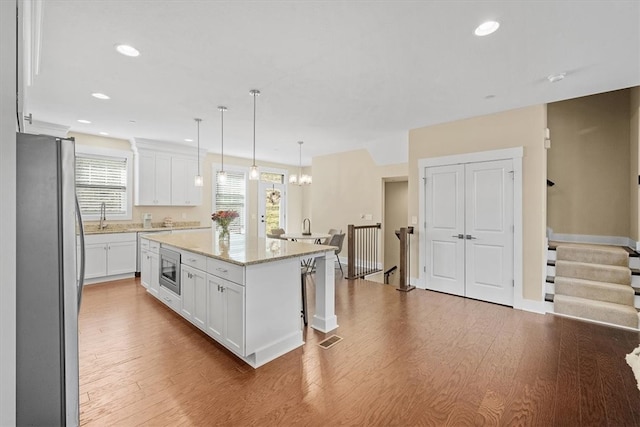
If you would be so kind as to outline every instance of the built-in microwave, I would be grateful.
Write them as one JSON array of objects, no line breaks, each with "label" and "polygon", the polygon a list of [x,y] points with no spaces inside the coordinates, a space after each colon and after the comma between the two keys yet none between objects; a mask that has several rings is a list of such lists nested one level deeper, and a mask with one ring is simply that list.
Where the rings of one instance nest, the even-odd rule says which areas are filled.
[{"label": "built-in microwave", "polygon": [[179,252],[174,251],[161,247],[159,255],[160,255],[159,266],[160,270],[159,275],[159,284],[164,287],[179,295],[181,290],[180,283],[180,270],[181,256]]}]

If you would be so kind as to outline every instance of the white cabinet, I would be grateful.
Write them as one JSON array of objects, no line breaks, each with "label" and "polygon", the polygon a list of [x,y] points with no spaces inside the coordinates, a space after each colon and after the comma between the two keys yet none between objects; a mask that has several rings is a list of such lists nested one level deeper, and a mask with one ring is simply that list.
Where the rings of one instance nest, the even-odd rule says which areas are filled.
[{"label": "white cabinet", "polygon": [[135,195],[136,205],[171,205],[171,156],[167,154],[144,150],[140,150],[136,158],[136,188]]},{"label": "white cabinet", "polygon": [[88,279],[107,276],[107,243],[94,243],[90,244],[85,242],[85,279]]},{"label": "white cabinet", "polygon": [[142,249],[141,252],[141,283],[147,290],[151,294],[156,297],[159,297],[159,251],[160,243],[141,238],[140,241]]},{"label": "white cabinet", "polygon": [[228,280],[216,276],[211,274],[207,275],[208,300],[207,305],[208,311],[206,325],[206,332],[212,337],[231,350],[244,357],[245,343],[245,288]]},{"label": "white cabinet", "polygon": [[194,181],[195,176],[198,171],[198,164],[196,158],[186,158],[173,156],[171,160],[171,205],[196,206],[202,204],[202,187],[196,187]]},{"label": "white cabinet", "polygon": [[85,272],[85,279],[103,279],[110,280],[109,276],[118,276],[135,273],[136,264],[136,233],[115,233],[113,234],[107,234],[89,235],[85,236],[85,253],[86,257]]},{"label": "white cabinet", "polygon": [[206,331],[207,305],[207,288],[206,273],[197,269],[186,265],[182,265],[181,270],[181,287],[182,307],[181,312],[182,316],[189,320],[195,325],[201,329]]}]

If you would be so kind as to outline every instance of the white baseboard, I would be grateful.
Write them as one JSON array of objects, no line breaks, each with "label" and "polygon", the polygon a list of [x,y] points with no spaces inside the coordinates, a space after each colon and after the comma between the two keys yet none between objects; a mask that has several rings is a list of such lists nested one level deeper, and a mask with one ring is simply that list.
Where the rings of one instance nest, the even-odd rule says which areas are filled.
[{"label": "white baseboard", "polygon": [[521,299],[517,307],[514,304],[514,308],[519,309],[525,311],[541,314],[545,314],[547,311],[546,305],[544,300],[542,301],[538,301],[526,299]]},{"label": "white baseboard", "polygon": [[601,321],[584,318],[579,317],[565,314],[555,313],[554,314],[555,316],[564,317],[573,319],[587,322],[606,326],[613,327],[636,332],[640,330],[637,328],[633,328],[624,326]]},{"label": "white baseboard", "polygon": [[584,235],[578,234],[557,234],[552,232],[549,237],[549,240],[558,242],[579,243],[599,244],[621,246],[635,248],[639,243],[627,237],[617,236]]}]

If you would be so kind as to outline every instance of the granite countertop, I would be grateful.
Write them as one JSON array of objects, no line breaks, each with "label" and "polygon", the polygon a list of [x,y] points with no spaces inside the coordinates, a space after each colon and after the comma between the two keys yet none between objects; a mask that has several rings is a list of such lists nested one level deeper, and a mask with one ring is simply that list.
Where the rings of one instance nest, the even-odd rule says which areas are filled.
[{"label": "granite countertop", "polygon": [[145,236],[147,239],[188,251],[243,266],[278,260],[322,253],[336,249],[335,247],[315,244],[295,242],[277,239],[252,237],[238,234],[231,234],[229,242],[220,242],[216,235],[215,230],[201,232],[177,233]]},{"label": "granite countertop", "polygon": [[107,224],[107,227],[101,230],[99,229],[97,224],[87,224],[84,231],[85,235],[102,234],[124,233],[137,232],[147,232],[151,233],[155,232],[168,231],[192,229],[200,229],[207,230],[211,229],[211,226],[191,225],[175,225],[172,227],[164,227],[160,225],[161,224],[153,224],[153,228],[143,228],[141,224]]}]

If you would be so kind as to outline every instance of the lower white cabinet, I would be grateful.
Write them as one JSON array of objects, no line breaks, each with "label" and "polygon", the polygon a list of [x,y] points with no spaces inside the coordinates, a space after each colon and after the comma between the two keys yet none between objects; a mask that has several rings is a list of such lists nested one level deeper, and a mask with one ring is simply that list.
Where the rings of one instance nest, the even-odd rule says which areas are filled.
[{"label": "lower white cabinet", "polygon": [[206,331],[207,305],[207,288],[206,273],[200,270],[186,265],[181,265],[181,291],[182,305],[181,312],[182,316],[189,320],[195,325],[201,329]]},{"label": "lower white cabinet", "polygon": [[245,288],[242,286],[216,276],[208,274],[207,279],[208,300],[207,305],[208,308],[206,326],[206,332],[212,337],[231,350],[244,357],[245,345]]},{"label": "lower white cabinet", "polygon": [[159,255],[150,250],[143,250],[141,254],[141,284],[146,288],[148,292],[157,297],[158,296],[159,282]]},{"label": "lower white cabinet", "polygon": [[115,233],[111,234],[105,234],[89,235],[85,236],[85,279],[94,279],[103,278],[109,281],[109,276],[116,276],[126,274],[134,274],[136,267],[136,249],[137,245],[135,233]]}]

